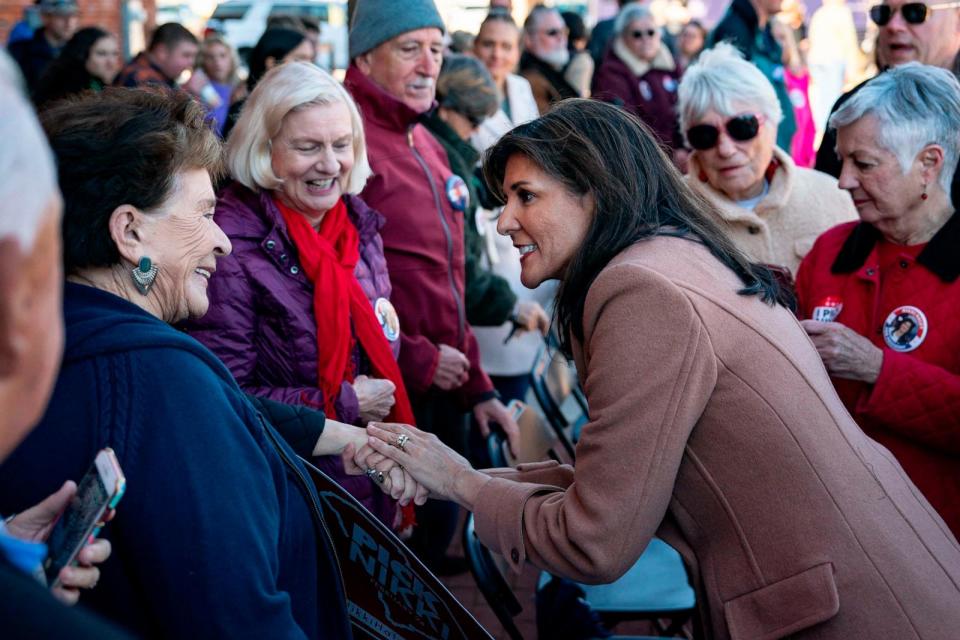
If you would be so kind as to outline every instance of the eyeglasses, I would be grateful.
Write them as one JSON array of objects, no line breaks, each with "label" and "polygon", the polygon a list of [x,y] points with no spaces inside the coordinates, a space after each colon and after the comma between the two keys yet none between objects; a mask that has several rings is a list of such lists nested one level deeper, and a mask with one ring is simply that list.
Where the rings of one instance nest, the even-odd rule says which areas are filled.
[{"label": "eyeglasses", "polygon": [[[723,127],[732,139],[738,141],[747,141],[757,137],[763,116],[749,113],[732,117],[725,122]],[[701,124],[691,127],[687,132],[687,139],[691,147],[697,150],[708,150],[717,145],[721,131],[715,126],[707,124]]]},{"label": "eyeglasses", "polygon": [[[905,21],[910,24],[919,25],[926,21],[931,11],[955,8],[960,8],[960,2],[952,2],[930,5],[920,2],[903,4],[899,9]],[[872,21],[880,27],[886,26],[893,18],[897,10],[884,3],[870,8],[869,14]]]},{"label": "eyeglasses", "polygon": [[631,32],[632,39],[640,39],[644,37],[648,38],[652,38],[656,35],[657,31],[653,29],[648,29],[646,30],[635,30]]}]

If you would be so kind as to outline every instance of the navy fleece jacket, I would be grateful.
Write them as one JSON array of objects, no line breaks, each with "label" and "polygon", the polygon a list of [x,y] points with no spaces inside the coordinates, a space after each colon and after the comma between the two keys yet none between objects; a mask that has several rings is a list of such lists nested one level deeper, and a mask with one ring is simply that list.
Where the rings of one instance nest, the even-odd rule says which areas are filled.
[{"label": "navy fleece jacket", "polygon": [[115,518],[102,533],[113,542],[113,555],[103,566],[98,588],[84,595],[84,604],[133,631],[148,637],[259,638],[350,638],[349,623],[333,550],[311,520],[312,486],[300,485],[295,468],[281,458],[280,451],[302,472],[292,451],[262,422],[225,367],[202,345],[124,300],[103,291],[68,283],[65,288],[66,347],[63,365],[46,416],[19,449],[0,468],[0,513],[14,513],[39,501],[69,479],[79,480],[101,447],[114,448],[128,483]]}]

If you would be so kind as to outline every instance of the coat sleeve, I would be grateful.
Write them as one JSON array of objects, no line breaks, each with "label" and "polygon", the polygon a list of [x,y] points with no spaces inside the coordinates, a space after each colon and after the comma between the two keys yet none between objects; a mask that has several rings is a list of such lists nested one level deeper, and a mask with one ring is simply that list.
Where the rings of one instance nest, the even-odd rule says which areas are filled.
[{"label": "coat sleeve", "polygon": [[[257,373],[258,357],[257,337],[261,306],[257,303],[253,278],[243,266],[243,261],[237,253],[218,260],[218,270],[210,280],[208,289],[209,309],[202,318],[191,321],[187,326],[188,332],[213,352],[228,368],[244,391],[282,403],[308,406],[325,412],[323,395],[318,387],[306,386],[279,387],[260,385]],[[351,385],[344,381],[334,407],[338,420],[347,423],[355,423],[359,416],[359,408],[356,395]]]},{"label": "coat sleeve", "polygon": [[425,393],[432,385],[439,361],[439,348],[424,336],[405,334],[401,328],[400,351],[398,362],[408,391],[419,394]]},{"label": "coat sleeve", "polygon": [[855,418],[862,416],[868,417],[871,422],[882,424],[891,431],[925,445],[954,454],[960,454],[960,376],[934,364],[922,361],[906,353],[901,353],[885,348],[883,352],[883,362],[880,374],[870,393],[863,396],[857,404]]},{"label": "coat sleeve", "polygon": [[615,580],[636,562],[664,517],[689,436],[711,396],[717,377],[716,360],[706,331],[687,296],[660,274],[631,264],[606,268],[591,287],[584,316],[585,391],[590,405],[590,422],[583,427],[572,483],[563,484],[562,467],[538,469],[527,473],[549,474],[550,483],[516,482],[496,475],[483,486],[474,505],[478,534],[485,544],[506,556],[517,571],[526,557],[536,565],[558,575],[586,583],[606,583]]},{"label": "coat sleeve", "polygon": [[[127,476],[127,491],[113,524],[122,529],[122,548],[118,548],[118,561],[125,563],[133,581],[150,592],[143,600],[155,633],[162,637],[305,638],[304,632],[293,619],[290,594],[280,588],[281,504],[274,474],[264,452],[241,410],[242,400],[202,362],[187,352],[169,350],[161,361],[141,356],[134,370],[143,383],[130,385],[130,413],[122,417],[138,425],[138,440],[121,463]],[[163,379],[162,393],[150,382]]]}]

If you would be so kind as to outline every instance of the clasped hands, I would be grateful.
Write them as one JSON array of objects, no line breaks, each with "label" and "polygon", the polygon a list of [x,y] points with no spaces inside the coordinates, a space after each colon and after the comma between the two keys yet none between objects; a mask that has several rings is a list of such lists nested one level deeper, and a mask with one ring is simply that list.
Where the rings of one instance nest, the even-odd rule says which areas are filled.
[{"label": "clasped hands", "polygon": [[350,475],[361,475],[372,469],[383,474],[382,488],[405,505],[412,501],[420,506],[429,498],[452,500],[470,509],[479,487],[489,478],[472,468],[467,460],[441,442],[434,434],[425,432],[409,425],[386,423],[371,423],[367,425],[367,442],[359,447],[350,444],[343,452],[344,467]]}]

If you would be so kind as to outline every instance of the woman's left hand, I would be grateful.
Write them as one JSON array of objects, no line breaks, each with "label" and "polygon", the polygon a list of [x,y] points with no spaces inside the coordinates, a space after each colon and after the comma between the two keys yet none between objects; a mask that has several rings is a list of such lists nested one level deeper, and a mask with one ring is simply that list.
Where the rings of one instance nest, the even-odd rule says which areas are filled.
[{"label": "woman's left hand", "polygon": [[872,384],[876,382],[882,366],[884,352],[863,336],[844,325],[836,322],[820,322],[812,320],[802,320],[801,324],[812,340],[828,372],[834,377],[860,381]]},{"label": "woman's left hand", "polygon": [[[69,504],[76,493],[77,487],[73,481],[67,481],[59,490],[36,505],[18,514],[6,524],[7,533],[22,540],[37,542],[46,541],[60,515]],[[79,589],[91,589],[96,586],[99,576],[99,570],[95,565],[105,562],[109,557],[112,551],[110,542],[105,539],[98,539],[83,548],[77,556],[77,566],[64,567],[60,573],[60,585],[51,591],[60,600],[69,605],[75,604],[79,598]],[[112,510],[103,521],[109,521],[113,516]]]},{"label": "woman's left hand", "polygon": [[[467,460],[445,445],[433,434],[425,432],[408,425],[390,424],[371,424],[367,427],[370,448],[375,452],[396,462],[424,488],[429,491],[429,497],[452,500],[471,511],[479,490],[489,477],[473,469]],[[362,466],[368,458],[356,462]]]}]

